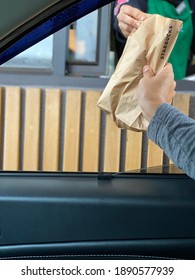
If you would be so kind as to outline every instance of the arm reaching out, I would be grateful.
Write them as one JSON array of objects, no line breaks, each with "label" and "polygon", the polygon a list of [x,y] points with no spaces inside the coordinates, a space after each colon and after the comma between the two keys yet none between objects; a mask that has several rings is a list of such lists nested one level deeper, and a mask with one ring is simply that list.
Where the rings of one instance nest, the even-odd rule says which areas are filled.
[{"label": "arm reaching out", "polygon": [[144,67],[144,76],[140,81],[137,95],[139,104],[143,111],[143,113],[150,123],[148,129],[148,137],[155,143],[162,148],[168,157],[181,169],[192,178],[195,179],[195,121],[185,115],[169,104],[174,96],[175,83],[173,79],[172,67],[169,63],[160,73],[155,76],[150,66]]},{"label": "arm reaching out", "polygon": [[169,158],[172,159],[176,166],[183,170],[187,175],[194,179],[195,179],[195,121],[185,115],[169,104],[163,103],[157,110],[154,116],[149,125],[148,130],[148,137],[155,143],[164,150],[164,151]]}]

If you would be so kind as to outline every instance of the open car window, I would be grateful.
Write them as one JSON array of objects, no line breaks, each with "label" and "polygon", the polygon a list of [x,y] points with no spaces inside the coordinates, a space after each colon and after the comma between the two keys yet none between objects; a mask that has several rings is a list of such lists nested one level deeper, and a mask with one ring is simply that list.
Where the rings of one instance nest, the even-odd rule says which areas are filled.
[{"label": "open car window", "polygon": [[[93,2],[89,0],[74,0],[58,1],[46,0],[44,1],[32,1],[31,6],[30,3],[24,5],[25,1],[15,1],[13,10],[12,8],[13,17],[9,17],[9,20],[4,20],[4,24],[0,25],[0,65],[21,52],[55,32],[68,25],[85,15],[113,1],[109,0],[103,0],[99,1],[95,0]],[[12,6],[12,2],[6,0],[6,4],[2,5],[6,11],[1,10],[5,15],[10,6]],[[26,13],[26,5],[28,7]]]}]

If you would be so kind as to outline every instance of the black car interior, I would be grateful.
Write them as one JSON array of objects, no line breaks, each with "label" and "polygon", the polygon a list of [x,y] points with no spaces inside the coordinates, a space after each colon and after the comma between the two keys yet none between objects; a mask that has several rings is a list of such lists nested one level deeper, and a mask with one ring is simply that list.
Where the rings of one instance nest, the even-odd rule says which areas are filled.
[{"label": "black car interior", "polygon": [[183,174],[147,174],[125,173],[121,174],[107,173],[94,173],[16,172],[1,172],[0,177],[0,259],[114,259],[195,259],[195,227],[194,223],[195,211],[195,194],[194,181]]}]

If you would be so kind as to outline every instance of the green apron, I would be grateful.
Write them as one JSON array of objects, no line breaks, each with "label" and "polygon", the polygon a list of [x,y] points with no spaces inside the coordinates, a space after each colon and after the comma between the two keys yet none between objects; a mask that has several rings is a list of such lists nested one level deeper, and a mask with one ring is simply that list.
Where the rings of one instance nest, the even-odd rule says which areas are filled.
[{"label": "green apron", "polygon": [[175,77],[175,80],[181,79],[185,77],[187,66],[190,50],[192,40],[193,32],[192,20],[190,11],[190,7],[188,1],[184,0],[186,7],[182,13],[178,14],[174,6],[168,2],[164,0],[148,0],[148,13],[153,14],[159,14],[163,16],[183,21],[183,26],[180,32],[177,40],[173,50],[169,59],[169,61],[173,66],[174,73]]}]

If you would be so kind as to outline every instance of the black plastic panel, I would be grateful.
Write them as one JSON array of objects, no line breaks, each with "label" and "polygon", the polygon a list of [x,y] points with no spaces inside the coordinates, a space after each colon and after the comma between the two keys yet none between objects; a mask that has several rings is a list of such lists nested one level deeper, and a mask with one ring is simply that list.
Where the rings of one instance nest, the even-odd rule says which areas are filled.
[{"label": "black plastic panel", "polygon": [[[171,240],[178,244],[184,244],[176,240],[181,240],[185,243],[195,239],[195,182],[184,175],[146,175],[138,174],[116,175],[112,174],[98,178],[97,174],[43,173],[4,173],[0,173],[0,256],[10,255],[10,247],[12,252],[21,251],[22,245],[29,252],[29,248],[36,248],[44,244],[50,247],[53,244],[67,244],[78,244],[73,246],[78,248],[80,243],[94,242],[96,249],[101,242],[134,242],[141,242],[147,240],[160,240]],[[185,248],[194,248],[194,244],[190,245]],[[189,254],[185,251],[185,257]]]}]

